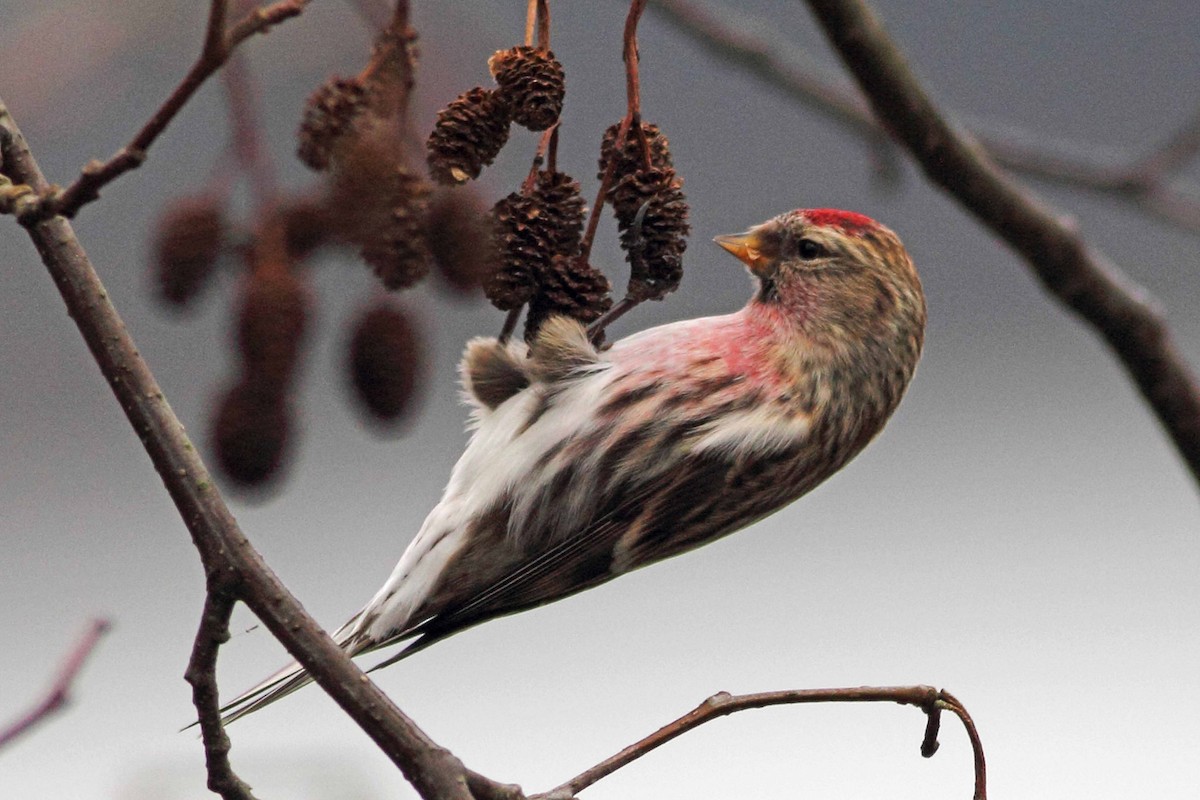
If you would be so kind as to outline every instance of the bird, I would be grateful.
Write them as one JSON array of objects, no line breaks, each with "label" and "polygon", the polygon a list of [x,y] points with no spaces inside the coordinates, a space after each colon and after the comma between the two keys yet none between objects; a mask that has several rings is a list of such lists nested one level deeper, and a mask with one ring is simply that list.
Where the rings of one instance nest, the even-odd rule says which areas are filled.
[{"label": "bird", "polygon": [[[784,213],[737,235],[717,236],[714,242],[743,262],[752,277],[753,297],[736,313],[665,323],[597,348],[582,324],[568,317],[551,317],[529,343],[477,337],[468,343],[460,367],[464,398],[471,407],[473,433],[440,498],[375,596],[332,635],[351,657],[407,641],[407,646],[371,669],[380,669],[476,624],[558,600],[742,529],[806,494],[857,455],[882,429],[911,383],[923,346],[927,307],[918,273],[896,233],[863,214],[833,209],[802,209]],[[312,680],[301,666],[293,663],[223,707],[227,723],[274,702]]]}]

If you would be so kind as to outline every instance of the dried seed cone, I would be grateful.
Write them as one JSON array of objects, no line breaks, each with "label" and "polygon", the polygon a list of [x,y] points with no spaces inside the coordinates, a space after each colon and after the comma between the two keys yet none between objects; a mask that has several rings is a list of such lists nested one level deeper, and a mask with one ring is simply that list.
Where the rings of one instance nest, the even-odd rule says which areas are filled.
[{"label": "dried seed cone", "polygon": [[[627,293],[633,301],[660,300],[678,287],[682,274],[682,257],[687,245],[686,237],[691,230],[687,221],[688,207],[681,189],[682,183],[672,169],[655,169],[622,178],[613,201],[618,221],[621,245],[631,266],[631,273]],[[646,210],[639,223],[638,215],[644,204]]]},{"label": "dried seed cone", "polygon": [[538,174],[531,194],[536,203],[543,209],[541,223],[545,231],[544,235],[553,254],[574,255],[581,243],[587,209],[581,193],[580,184],[565,173],[544,171]]},{"label": "dried seed cone", "polygon": [[[682,257],[690,227],[687,221],[688,207],[682,191],[682,180],[678,178],[672,165],[668,141],[657,126],[641,122],[641,131],[645,140],[644,148],[636,130],[631,130],[619,151],[615,146],[619,125],[610,126],[603,136],[599,168],[601,178],[612,161],[613,175],[606,197],[613,207],[621,234],[621,243],[631,267],[631,276],[626,293],[635,301],[660,300],[677,287],[682,275]],[[644,206],[645,211],[639,223],[638,217]]]},{"label": "dried seed cone", "polygon": [[386,288],[393,291],[410,287],[425,277],[430,270],[430,255],[425,236],[428,202],[431,186],[420,174],[404,166],[396,166],[387,179],[387,187],[382,197],[384,218],[374,230],[367,230],[360,253]]},{"label": "dried seed cone", "polygon": [[317,89],[309,98],[298,133],[298,158],[315,171],[323,171],[329,168],[335,148],[347,131],[351,129],[358,115],[367,105],[367,90],[359,80],[334,77]]},{"label": "dried seed cone", "polygon": [[489,61],[489,67],[501,93],[509,100],[513,109],[513,121],[533,131],[545,131],[557,121],[561,113],[565,92],[565,75],[561,64],[550,51],[527,46],[522,46],[496,52]]},{"label": "dried seed cone", "polygon": [[316,249],[335,240],[334,228],[330,213],[323,203],[311,198],[302,197],[288,199],[278,210],[284,230],[284,241],[288,256],[294,262],[305,261]]},{"label": "dried seed cone", "polygon": [[495,240],[498,253],[498,266],[484,283],[485,294],[495,307],[505,311],[519,308],[533,296],[538,276],[549,264],[552,253],[549,238],[542,222],[543,208],[534,197],[513,193],[496,203],[492,210]]},{"label": "dried seed cone", "polygon": [[477,290],[495,266],[497,259],[490,216],[476,193],[465,187],[437,190],[431,197],[425,223],[425,237],[436,272],[450,288],[459,293],[465,294]]},{"label": "dried seed cone", "polygon": [[219,469],[231,482],[246,488],[260,487],[277,474],[285,459],[291,426],[290,414],[282,396],[263,391],[251,381],[243,380],[223,395],[219,402],[213,422],[211,440]]},{"label": "dried seed cone", "polygon": [[243,361],[243,373],[261,393],[284,396],[297,364],[309,315],[310,299],[306,286],[292,272],[281,269],[256,269],[243,286],[236,331],[237,344]]},{"label": "dried seed cone", "polygon": [[179,199],[172,203],[158,221],[154,244],[154,268],[158,295],[169,304],[183,307],[205,288],[222,252],[226,235],[226,222],[221,201],[213,196],[201,195]]},{"label": "dried seed cone", "polygon": [[517,309],[531,298],[543,274],[548,270],[554,255],[574,255],[579,248],[586,209],[578,183],[563,173],[543,172],[538,175],[530,194],[511,193],[493,206],[494,233],[499,265],[484,283],[485,295],[500,310]]},{"label": "dried seed cone", "polygon": [[531,342],[542,325],[549,317],[556,315],[566,315],[585,323],[590,323],[599,317],[612,306],[611,285],[606,276],[578,256],[557,255],[541,279],[536,293],[531,299],[525,322],[525,339]]},{"label": "dried seed cone", "polygon": [[[621,176],[636,172],[645,167],[645,158],[642,153],[642,146],[633,127],[627,133],[626,140],[618,154],[614,146],[621,123],[617,123],[607,128],[602,139],[597,178],[602,180],[609,161],[616,156],[618,160],[614,167],[614,176]],[[669,168],[673,166],[668,140],[657,125],[641,122],[641,128],[649,154],[650,167]]]},{"label": "dried seed cone", "polygon": [[371,416],[381,422],[393,423],[401,419],[413,407],[421,372],[421,351],[419,334],[408,315],[393,303],[381,302],[365,310],[354,323],[349,348],[349,372],[356,397]]},{"label": "dried seed cone", "polygon": [[439,112],[435,126],[427,141],[427,159],[431,176],[438,182],[447,185],[455,185],[478,177],[483,167],[491,164],[508,139],[512,112],[510,103],[499,93],[476,87],[460,96]]},{"label": "dried seed cone", "polygon": [[341,153],[325,205],[339,239],[360,246],[360,256],[372,267],[384,286],[391,290],[406,288],[421,280],[429,272],[429,255],[424,233],[428,201],[432,188],[422,175],[405,164],[402,151],[388,128],[368,130]]}]

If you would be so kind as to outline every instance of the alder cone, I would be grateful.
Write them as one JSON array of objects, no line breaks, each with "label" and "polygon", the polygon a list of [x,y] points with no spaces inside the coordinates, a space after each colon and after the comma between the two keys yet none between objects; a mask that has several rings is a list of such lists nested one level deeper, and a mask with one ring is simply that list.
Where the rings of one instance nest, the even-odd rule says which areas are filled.
[{"label": "alder cone", "polygon": [[296,275],[284,269],[255,270],[244,284],[236,327],[237,344],[242,357],[244,373],[261,393],[283,397],[295,370],[309,316],[310,298],[306,287]]},{"label": "alder cone", "polygon": [[367,88],[357,79],[334,77],[317,89],[308,99],[298,133],[298,157],[306,165],[317,172],[329,169],[337,143],[352,128],[357,117],[367,105]]},{"label": "alder cone", "polygon": [[383,204],[384,221],[374,229],[366,228],[360,253],[386,288],[393,291],[410,287],[424,278],[430,270],[430,254],[426,239],[426,218],[431,187],[420,174],[404,166],[396,166],[388,178],[388,186],[379,201]]},{"label": "alder cone", "polygon": [[[627,175],[645,169],[647,159],[643,154],[642,146],[635,130],[631,127],[621,150],[617,152],[615,144],[621,123],[616,123],[607,128],[602,138],[597,179],[602,180],[610,160],[615,157],[614,175],[619,176]],[[673,167],[668,140],[657,125],[641,122],[641,129],[649,155],[649,167],[666,168]],[[611,186],[608,198],[611,200]]]},{"label": "alder cone", "polygon": [[536,293],[531,299],[525,322],[525,341],[532,341],[543,323],[553,315],[569,316],[585,324],[597,319],[612,306],[611,285],[606,276],[581,258],[559,255],[554,257],[550,267],[543,276]]},{"label": "alder cone", "polygon": [[330,226],[341,240],[359,245],[361,257],[370,265],[384,286],[390,290],[406,288],[420,281],[429,271],[429,254],[425,239],[426,216],[432,187],[420,172],[406,165],[402,150],[383,130],[367,131],[342,152],[325,205],[330,217]]},{"label": "alder cone", "polygon": [[553,255],[574,255],[579,249],[583,233],[587,208],[581,193],[580,184],[568,175],[561,172],[542,171],[538,175],[531,196],[542,210],[541,223],[547,245]]},{"label": "alder cone", "polygon": [[689,209],[682,191],[682,182],[673,167],[667,138],[656,125],[642,122],[639,129],[629,130],[621,148],[615,147],[620,123],[609,126],[602,139],[598,174],[602,178],[611,165],[612,177],[606,196],[618,221],[621,245],[631,266],[627,295],[634,301],[659,300],[677,288],[682,276],[682,259],[690,227],[687,221]]},{"label": "alder cone", "polygon": [[315,251],[335,238],[333,222],[329,211],[324,204],[309,198],[292,198],[283,204],[278,212],[281,218],[284,231],[285,246],[289,258],[296,262],[305,261]]},{"label": "alder cone", "polygon": [[221,201],[213,196],[202,195],[178,199],[169,206],[158,222],[154,245],[154,269],[158,296],[171,305],[183,307],[202,292],[214,272],[225,243],[227,226]]},{"label": "alder cone", "polygon": [[350,379],[357,398],[365,410],[380,422],[393,423],[399,420],[411,409],[417,392],[421,367],[421,351],[419,335],[409,316],[394,304],[381,302],[365,310],[354,323],[349,348]]},{"label": "alder cone", "polygon": [[560,116],[565,96],[565,74],[561,64],[550,51],[528,46],[521,46],[496,52],[489,61],[489,67],[498,86],[498,91],[506,97],[513,109],[513,121],[532,131],[544,131],[556,123]]},{"label": "alder cone", "polygon": [[549,264],[552,252],[549,238],[542,219],[542,207],[535,198],[513,192],[496,203],[492,210],[499,265],[484,283],[484,293],[496,308],[507,311],[518,308],[528,301],[535,290],[538,276]]},{"label": "alder cone", "polygon": [[512,115],[511,105],[500,93],[477,87],[461,95],[439,112],[434,128],[427,140],[427,160],[431,177],[441,184],[456,185],[478,177],[483,167],[491,164],[508,139]]},{"label": "alder cone", "polygon": [[492,220],[477,194],[465,187],[437,190],[431,197],[425,223],[425,237],[435,269],[444,282],[455,291],[464,294],[477,290],[494,268],[498,260],[492,230]]},{"label": "alder cone", "polygon": [[219,401],[213,424],[211,436],[217,464],[222,474],[235,484],[247,488],[260,487],[277,475],[285,460],[291,429],[290,414],[283,397],[269,391],[264,391],[251,380],[244,380],[227,391]]},{"label": "alder cone", "polygon": [[686,237],[691,229],[687,221],[688,207],[681,188],[682,182],[669,167],[654,169],[623,177],[616,188],[613,204],[618,221],[621,245],[631,266],[631,272],[627,293],[632,300],[660,300],[678,287],[682,274],[682,257],[687,245]]},{"label": "alder cone", "polygon": [[494,232],[499,265],[484,283],[485,295],[500,310],[512,310],[529,301],[556,255],[571,256],[578,251],[583,231],[586,208],[578,183],[564,173],[546,171],[539,173],[530,194],[513,193],[497,202],[493,208]]}]

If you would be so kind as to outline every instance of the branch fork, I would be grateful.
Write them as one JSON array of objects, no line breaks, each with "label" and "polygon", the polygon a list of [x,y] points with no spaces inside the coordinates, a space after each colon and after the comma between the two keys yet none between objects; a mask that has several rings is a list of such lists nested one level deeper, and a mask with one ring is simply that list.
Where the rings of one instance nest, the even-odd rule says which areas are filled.
[{"label": "branch fork", "polygon": [[142,165],[145,161],[150,147],[204,82],[224,65],[237,45],[254,35],[267,32],[276,25],[301,13],[311,0],[280,0],[264,7],[255,8],[231,26],[227,28],[228,0],[211,0],[203,49],[187,74],[131,141],[106,161],[92,160],[85,165],[74,182],[65,188],[49,187],[39,195],[36,204],[23,207],[19,218],[27,226],[58,215],[71,219],[85,205],[97,199],[101,189],[122,175]]},{"label": "branch fork", "polygon": [[88,628],[75,644],[61,665],[57,677],[47,693],[35,706],[15,721],[0,730],[0,749],[27,733],[69,704],[72,689],[80,673],[101,639],[111,628],[111,623],[103,618],[92,621]]}]

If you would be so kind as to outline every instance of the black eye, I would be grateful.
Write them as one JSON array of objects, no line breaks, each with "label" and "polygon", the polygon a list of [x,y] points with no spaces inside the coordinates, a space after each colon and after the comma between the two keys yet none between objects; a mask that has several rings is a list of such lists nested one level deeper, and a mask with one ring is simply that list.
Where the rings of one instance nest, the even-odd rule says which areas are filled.
[{"label": "black eye", "polygon": [[800,239],[797,245],[797,252],[801,259],[808,260],[816,258],[823,254],[824,250],[820,244],[810,239]]}]

